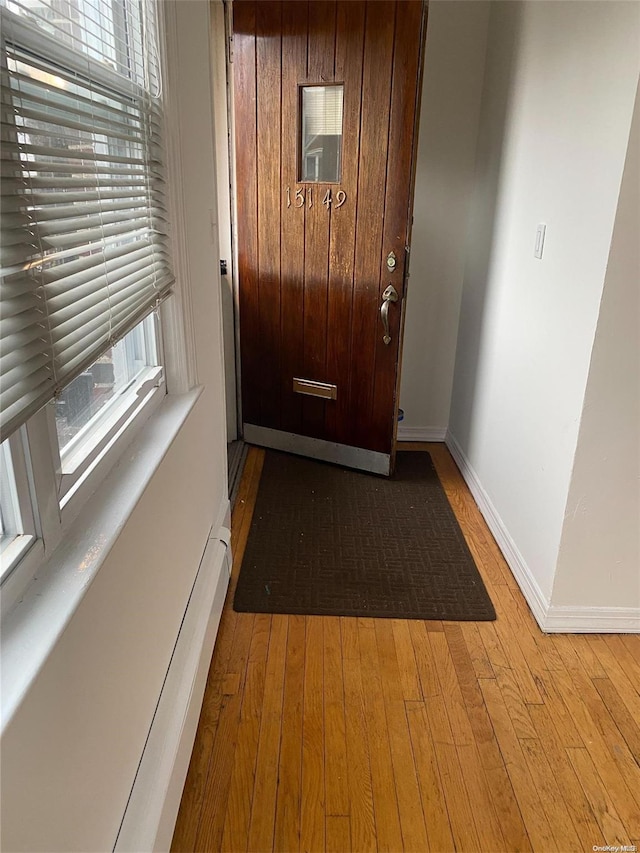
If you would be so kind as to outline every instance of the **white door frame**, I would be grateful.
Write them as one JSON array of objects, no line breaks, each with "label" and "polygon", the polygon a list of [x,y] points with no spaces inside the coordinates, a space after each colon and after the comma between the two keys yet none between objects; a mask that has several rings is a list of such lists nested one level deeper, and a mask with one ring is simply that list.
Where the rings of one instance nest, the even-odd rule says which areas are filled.
[{"label": "white door frame", "polygon": [[237,262],[237,249],[234,238],[235,198],[235,175],[233,125],[233,88],[231,84],[230,51],[230,4],[220,0],[210,0],[210,19],[211,69],[212,77],[217,189],[217,223],[221,259],[227,262],[227,274],[221,276],[221,292],[227,428],[227,443],[239,438],[240,410],[240,374],[238,313],[238,290],[236,278]]}]

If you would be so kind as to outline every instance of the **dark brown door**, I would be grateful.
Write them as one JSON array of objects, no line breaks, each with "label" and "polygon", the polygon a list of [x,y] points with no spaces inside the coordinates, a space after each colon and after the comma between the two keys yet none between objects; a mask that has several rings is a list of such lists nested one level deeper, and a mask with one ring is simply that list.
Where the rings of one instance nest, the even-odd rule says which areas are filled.
[{"label": "dark brown door", "polygon": [[386,474],[393,466],[402,326],[412,201],[416,114],[426,13],[421,1],[272,2],[233,0],[233,58],[243,433],[247,441]]}]

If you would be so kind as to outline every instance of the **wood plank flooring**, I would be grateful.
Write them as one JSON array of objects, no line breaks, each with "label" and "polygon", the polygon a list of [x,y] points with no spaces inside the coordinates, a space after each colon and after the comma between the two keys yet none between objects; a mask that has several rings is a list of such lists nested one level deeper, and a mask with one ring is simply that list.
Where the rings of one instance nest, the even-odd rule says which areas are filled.
[{"label": "wood plank flooring", "polygon": [[545,635],[540,631],[445,445],[402,446],[429,451],[497,610],[496,622],[466,623],[238,614],[230,607],[250,524],[265,453],[251,448],[233,516],[234,572],[209,673],[203,707],[172,846],[173,851],[336,851],[591,851],[598,846],[640,845],[640,635]]}]

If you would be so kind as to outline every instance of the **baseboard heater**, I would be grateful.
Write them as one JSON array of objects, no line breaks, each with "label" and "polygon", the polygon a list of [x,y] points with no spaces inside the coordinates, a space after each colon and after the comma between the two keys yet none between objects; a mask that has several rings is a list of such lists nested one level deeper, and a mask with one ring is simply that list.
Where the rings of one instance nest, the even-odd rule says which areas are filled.
[{"label": "baseboard heater", "polygon": [[119,853],[146,853],[152,851],[169,851],[200,714],[208,671],[229,581],[232,563],[229,530],[222,527],[215,537],[208,540],[190,596],[118,835],[113,849]]}]

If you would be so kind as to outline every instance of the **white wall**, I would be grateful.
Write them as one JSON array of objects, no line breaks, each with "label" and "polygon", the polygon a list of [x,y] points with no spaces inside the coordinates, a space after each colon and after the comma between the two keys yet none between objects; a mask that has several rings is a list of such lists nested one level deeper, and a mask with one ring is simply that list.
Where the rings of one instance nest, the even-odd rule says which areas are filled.
[{"label": "white wall", "polygon": [[[637,3],[599,2],[492,3],[473,208],[469,235],[450,421],[451,442],[482,491],[521,571],[542,603],[548,603],[551,593],[583,402],[629,132],[639,68],[640,7]],[[533,258],[536,225],[542,222],[548,227],[543,261]]]},{"label": "white wall", "polygon": [[[197,380],[205,388],[121,530],[61,636],[57,639],[2,735],[2,850],[101,851],[113,849],[188,600],[211,528],[227,505],[224,389],[217,240],[210,213],[216,204],[212,133],[208,3],[182,1],[172,5],[175,49],[173,75],[178,87],[176,130],[182,127],[180,188],[188,206],[173,210],[175,231],[182,233],[188,257],[178,264],[185,311],[184,324],[194,345]],[[119,468],[134,464],[139,451],[132,445]],[[89,524],[94,512],[91,503],[84,509],[84,521]]]},{"label": "white wall", "polygon": [[481,0],[432,0],[429,5],[424,78],[421,106],[411,256],[404,341],[400,403],[406,415],[398,437],[443,438],[448,422],[454,367],[459,310],[464,270],[464,252],[469,208],[473,183],[476,145],[490,4]]},{"label": "white wall", "polygon": [[637,98],[632,128],[588,380],[552,598],[553,606],[637,608],[640,617],[640,117],[640,98]]}]

